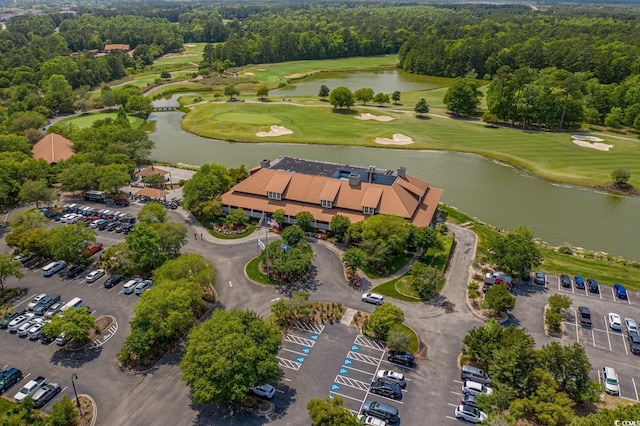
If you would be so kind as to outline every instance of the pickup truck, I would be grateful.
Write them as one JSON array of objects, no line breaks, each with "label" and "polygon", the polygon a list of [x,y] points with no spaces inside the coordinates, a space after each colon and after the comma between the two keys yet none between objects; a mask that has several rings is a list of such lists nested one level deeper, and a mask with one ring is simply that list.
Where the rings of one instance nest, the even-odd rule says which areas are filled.
[{"label": "pickup truck", "polygon": [[28,396],[30,397],[34,395],[41,387],[47,383],[47,379],[43,376],[39,376],[34,379],[30,381],[20,389],[20,391],[15,395],[14,400],[19,403],[23,400]]}]

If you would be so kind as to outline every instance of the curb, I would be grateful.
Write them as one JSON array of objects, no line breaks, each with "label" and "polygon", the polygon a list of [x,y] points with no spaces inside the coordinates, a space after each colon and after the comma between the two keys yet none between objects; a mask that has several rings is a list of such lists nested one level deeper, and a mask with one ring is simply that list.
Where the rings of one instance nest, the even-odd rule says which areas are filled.
[{"label": "curb", "polygon": [[92,407],[93,413],[92,418],[90,424],[90,426],[94,426],[96,424],[97,420],[97,405],[95,401],[90,395],[86,394],[80,394],[79,396],[85,397],[90,400]]},{"label": "curb", "polygon": [[275,284],[266,284],[258,282],[249,277],[246,271],[249,263],[254,260],[257,256],[248,261],[244,266],[243,269],[243,273],[246,279],[253,284],[260,286],[264,288],[274,288],[274,289],[278,286]]},{"label": "curb", "polygon": [[490,320],[494,319],[501,325],[505,324],[509,319],[511,315],[507,314],[506,313],[506,318],[501,320],[500,320],[494,318],[486,317],[477,312],[470,302],[467,289],[465,289],[466,293],[465,297],[467,306],[474,316],[475,316],[479,319],[485,322],[489,322]]},{"label": "curb", "polygon": [[104,315],[100,317],[95,320],[105,317],[109,317],[113,319],[113,321],[111,325],[110,325],[106,328],[92,340],[80,348],[74,349],[64,349],[71,352],[77,352],[85,350],[88,348],[96,341],[109,329],[115,324],[117,324],[116,318],[111,315]]}]

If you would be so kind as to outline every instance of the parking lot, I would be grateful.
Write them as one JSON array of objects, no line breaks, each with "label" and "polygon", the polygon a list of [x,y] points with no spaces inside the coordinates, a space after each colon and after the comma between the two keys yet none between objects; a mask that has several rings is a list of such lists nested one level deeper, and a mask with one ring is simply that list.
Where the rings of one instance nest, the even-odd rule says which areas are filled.
[{"label": "parking lot", "polygon": [[[346,407],[355,414],[359,414],[365,400],[378,401],[396,407],[399,411],[399,424],[421,424],[420,401],[418,385],[412,379],[412,375],[420,375],[420,364],[418,360],[415,368],[407,368],[387,361],[385,347],[382,342],[361,335],[357,327],[338,324],[324,326],[312,324],[297,323],[286,332],[278,358],[283,376],[281,382],[274,385],[278,392],[274,398],[276,405],[276,411],[282,414],[286,411],[287,420],[291,422],[299,420],[299,424],[309,423],[305,405],[310,398],[340,397]],[[407,385],[402,391],[402,397],[397,400],[373,394],[369,391],[371,383],[379,370],[393,370],[404,374]],[[293,400],[294,407],[287,406]]]},{"label": "parking lot", "polygon": [[[640,292],[627,290],[628,299],[620,299],[616,296],[612,287],[599,284],[597,293],[589,291],[588,287],[584,289],[575,288],[575,280],[571,276],[571,287],[562,287],[559,276],[548,275],[545,288],[531,284],[526,284],[516,291],[517,303],[512,315],[512,323],[527,329],[536,340],[538,347],[554,341],[567,345],[577,343],[583,346],[592,366],[591,378],[601,380],[601,369],[606,366],[615,368],[619,380],[621,397],[638,400],[638,386],[640,386],[640,370],[638,366],[638,356],[630,352],[624,324],[624,318],[640,319]],[[566,313],[563,323],[563,333],[560,339],[547,336],[544,332],[544,307],[551,294],[563,294],[571,297],[572,305]],[[577,311],[579,306],[586,306],[591,310],[592,327],[584,327],[580,325]],[[620,331],[610,329],[608,318],[609,312],[620,315],[623,325]]]}]

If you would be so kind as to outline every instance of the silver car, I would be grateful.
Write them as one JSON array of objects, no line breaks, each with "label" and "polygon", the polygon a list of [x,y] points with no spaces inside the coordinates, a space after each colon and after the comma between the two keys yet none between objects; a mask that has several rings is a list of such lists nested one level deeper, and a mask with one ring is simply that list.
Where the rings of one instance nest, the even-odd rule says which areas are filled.
[{"label": "silver car", "polygon": [[101,269],[96,269],[98,270],[93,271],[86,276],[86,282],[88,283],[92,283],[96,281],[105,275],[105,270]]},{"label": "silver car", "polygon": [[481,411],[476,408],[466,405],[457,405],[455,412],[455,418],[470,422],[475,424],[480,423],[487,419],[487,414]]}]

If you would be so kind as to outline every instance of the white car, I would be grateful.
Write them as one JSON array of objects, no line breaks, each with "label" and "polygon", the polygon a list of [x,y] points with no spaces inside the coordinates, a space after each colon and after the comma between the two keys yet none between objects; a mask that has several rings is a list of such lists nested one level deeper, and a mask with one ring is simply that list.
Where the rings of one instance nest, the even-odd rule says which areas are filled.
[{"label": "white car", "polygon": [[360,423],[364,425],[375,426],[387,426],[387,422],[384,420],[373,416],[367,415],[358,415],[357,418],[359,422]]},{"label": "white car", "polygon": [[251,387],[250,390],[254,393],[259,396],[262,396],[267,398],[271,398],[273,397],[275,393],[275,389],[272,385],[268,384],[267,384],[259,386]]},{"label": "white car", "polygon": [[374,293],[366,293],[364,294],[363,294],[361,299],[365,302],[370,303],[377,305],[381,305],[384,301],[384,297],[382,295]]},{"label": "white car", "polygon": [[143,281],[140,277],[135,279],[130,280],[124,284],[123,289],[123,293],[126,294],[130,294],[134,293],[136,286]]},{"label": "white car", "polygon": [[105,275],[105,270],[101,269],[98,269],[93,271],[86,276],[86,282],[88,283],[92,283],[96,281]]},{"label": "white car", "polygon": [[42,299],[48,295],[46,293],[42,293],[35,296],[32,300],[27,306],[28,311],[32,311],[35,307],[40,301]]},{"label": "white car", "polygon": [[480,383],[470,380],[466,380],[462,386],[462,394],[468,394],[477,395],[481,394],[492,395],[492,389]]},{"label": "white car", "polygon": [[93,221],[89,224],[89,227],[94,229],[97,228],[98,225],[103,222],[103,219],[97,219]]},{"label": "white car", "polygon": [[638,334],[637,324],[635,320],[631,318],[624,318],[625,325],[627,333],[630,334],[634,333]]},{"label": "white car", "polygon": [[455,417],[462,420],[476,424],[482,422],[487,419],[487,414],[481,411],[476,408],[466,405],[457,405],[455,412]]},{"label": "white car", "polygon": [[377,373],[377,378],[382,379],[388,382],[392,382],[396,384],[401,387],[405,387],[406,383],[403,374],[401,373],[390,370],[379,370]]},{"label": "white car", "polygon": [[32,314],[24,314],[26,315],[21,315],[13,319],[8,325],[8,332],[13,333],[17,332],[18,328],[35,316]]},{"label": "white car", "polygon": [[622,329],[621,317],[618,314],[614,313],[609,313],[608,315],[608,319],[609,325],[612,330],[621,331]]},{"label": "white car", "polygon": [[35,340],[39,339],[42,333],[42,328],[47,321],[40,321],[38,322],[34,322],[31,328],[28,329],[27,334],[29,339],[31,340]]}]

